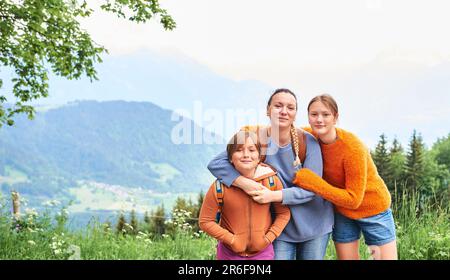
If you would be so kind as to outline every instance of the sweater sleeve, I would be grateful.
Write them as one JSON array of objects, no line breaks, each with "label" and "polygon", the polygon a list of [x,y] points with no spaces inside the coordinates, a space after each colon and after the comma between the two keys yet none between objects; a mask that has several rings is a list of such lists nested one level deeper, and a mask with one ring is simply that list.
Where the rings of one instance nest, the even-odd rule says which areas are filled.
[{"label": "sweater sleeve", "polygon": [[199,226],[201,230],[202,230],[211,236],[227,244],[231,244],[233,238],[233,234],[229,231],[216,223],[216,216],[218,209],[218,205],[215,196],[214,183],[209,189],[206,195],[205,195],[199,216]]},{"label": "sweater sleeve", "polygon": [[[323,172],[323,163],[321,151],[320,146],[312,135],[307,134],[307,150],[305,160],[303,164],[303,168],[308,168],[319,176],[321,177]],[[296,205],[305,203],[311,201],[316,195],[315,193],[301,188],[301,186],[297,184],[297,187],[286,188],[282,190],[283,202],[284,205]]]},{"label": "sweater sleeve", "polygon": [[232,185],[232,184],[240,175],[231,164],[228,158],[226,150],[218,155],[210,161],[207,167],[214,177],[215,177],[222,183],[229,187]]},{"label": "sweater sleeve", "polygon": [[367,182],[367,168],[368,152],[362,148],[361,148],[346,152],[351,152],[344,158],[345,188],[339,188],[328,183],[309,169],[302,169],[297,172],[294,181],[295,184],[301,186],[306,189],[314,192],[320,196],[338,206],[350,209],[357,209],[362,204]]},{"label": "sweater sleeve", "polygon": [[[290,210],[288,206],[282,205],[282,203],[278,202],[272,204],[275,214],[275,218],[273,222],[266,235],[267,238],[272,242],[279,236],[288,223],[290,219]],[[276,186],[277,186],[276,190],[282,190],[283,188],[282,182],[280,180],[276,175],[275,178]]]}]

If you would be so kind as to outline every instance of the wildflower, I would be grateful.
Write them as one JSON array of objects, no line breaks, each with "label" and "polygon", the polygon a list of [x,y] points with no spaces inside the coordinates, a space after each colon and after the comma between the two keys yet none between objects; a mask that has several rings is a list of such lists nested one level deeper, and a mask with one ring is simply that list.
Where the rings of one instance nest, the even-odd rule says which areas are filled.
[{"label": "wildflower", "polygon": [[152,244],[153,243],[150,239],[146,239],[143,241],[147,244]]},{"label": "wildflower", "polygon": [[68,260],[81,260],[81,252],[80,247],[72,244],[70,244],[66,251],[68,254],[72,254],[68,257]]},{"label": "wildflower", "polygon": [[438,254],[439,255],[442,257],[447,257],[448,255],[448,253],[443,251],[439,251]]},{"label": "wildflower", "polygon": [[30,217],[34,216],[34,217],[38,216],[38,215],[37,211],[33,208],[29,209],[31,208],[27,208],[26,210],[25,208],[25,213]]}]

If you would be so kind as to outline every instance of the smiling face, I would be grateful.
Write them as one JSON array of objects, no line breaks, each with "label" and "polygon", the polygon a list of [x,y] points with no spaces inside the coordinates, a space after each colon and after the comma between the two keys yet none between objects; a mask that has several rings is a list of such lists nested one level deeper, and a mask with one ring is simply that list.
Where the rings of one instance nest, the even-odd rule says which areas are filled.
[{"label": "smiling face", "polygon": [[331,108],[321,101],[316,101],[311,103],[308,110],[308,117],[309,123],[314,132],[320,137],[328,135],[334,131],[338,116],[339,115],[335,114]]},{"label": "smiling face", "polygon": [[248,177],[253,177],[254,171],[255,173],[256,168],[260,161],[260,153],[258,148],[256,144],[252,138],[247,136],[244,144],[236,144],[234,151],[232,152],[230,161],[234,166],[237,171],[241,174]]},{"label": "smiling face", "polygon": [[283,128],[290,127],[293,123],[295,121],[295,117],[297,112],[297,101],[295,97],[291,94],[287,92],[280,92],[272,96],[270,103],[267,109],[267,113],[271,121],[272,126]]}]

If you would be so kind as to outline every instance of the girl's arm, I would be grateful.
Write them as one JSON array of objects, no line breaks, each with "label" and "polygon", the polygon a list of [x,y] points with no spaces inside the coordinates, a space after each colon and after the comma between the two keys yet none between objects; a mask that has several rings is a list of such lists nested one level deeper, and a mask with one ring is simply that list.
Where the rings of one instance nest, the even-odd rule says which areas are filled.
[{"label": "girl's arm", "polygon": [[328,183],[320,177],[315,174],[310,170],[304,169],[298,171],[295,178],[294,183],[304,188],[312,191],[329,201],[338,206],[350,209],[357,209],[361,205],[366,188],[367,180],[367,165],[369,153],[364,149],[360,149],[351,151],[352,156],[344,158],[345,188],[338,188]]},{"label": "girl's arm", "polygon": [[[306,190],[305,190],[300,187],[290,187],[275,191],[269,191],[266,187],[258,191],[252,191],[247,193],[252,196],[255,201],[261,204],[273,202],[282,202],[283,205],[297,205],[306,203],[310,201],[316,197],[316,193]],[[307,134],[307,151],[303,168],[307,168],[311,170],[319,176],[322,176],[323,170],[323,164],[321,151],[320,146],[315,139],[311,136]]]},{"label": "girl's arm", "polygon": [[[318,175],[316,176],[322,177],[323,171],[323,164],[322,155],[321,151],[320,146],[315,138],[308,134],[306,135],[307,149],[305,160],[302,166],[304,170],[306,168]],[[311,201],[317,195],[310,191],[300,188],[302,187],[294,182],[293,183],[301,187],[294,187],[283,189],[282,200],[283,204],[288,205],[296,205],[305,203]]]}]

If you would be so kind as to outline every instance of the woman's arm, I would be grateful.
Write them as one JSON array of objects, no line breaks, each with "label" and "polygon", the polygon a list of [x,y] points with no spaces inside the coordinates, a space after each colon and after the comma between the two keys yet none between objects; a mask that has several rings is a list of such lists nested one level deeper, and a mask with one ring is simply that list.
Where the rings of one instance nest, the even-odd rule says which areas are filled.
[{"label": "woman's arm", "polygon": [[[307,148],[305,160],[302,167],[310,170],[322,178],[323,170],[323,164],[322,155],[321,151],[320,146],[315,138],[307,133],[306,140]],[[301,188],[301,185],[296,184],[298,187],[294,187],[283,189],[282,200],[283,204],[288,205],[294,205],[303,204],[312,200],[316,195],[315,193]]]},{"label": "woman's arm", "polygon": [[211,160],[207,167],[214,177],[215,177],[222,183],[229,187],[233,185],[242,189],[247,193],[251,191],[263,189],[263,186],[253,180],[240,175],[235,169],[228,159],[227,153],[224,151]]},{"label": "woman's arm", "polygon": [[329,201],[338,206],[350,209],[357,209],[361,205],[366,188],[367,180],[367,164],[369,153],[363,149],[359,149],[351,152],[352,156],[345,159],[344,164],[345,187],[344,189],[336,187],[328,183],[320,177],[315,174],[310,170],[304,169],[298,171],[295,178],[294,183],[304,188],[312,191]]},{"label": "woman's arm", "polygon": [[[300,187],[292,187],[274,191],[270,191],[266,188],[256,191],[246,192],[253,197],[254,201],[255,201],[261,204],[273,202],[282,202],[283,205],[297,205],[306,203],[312,200],[316,195],[315,193],[307,190],[305,190]],[[310,135],[307,135],[307,150],[305,160],[303,167],[311,170],[320,176],[322,176],[323,170],[323,164],[321,151],[320,146],[315,139],[315,138]]]}]

